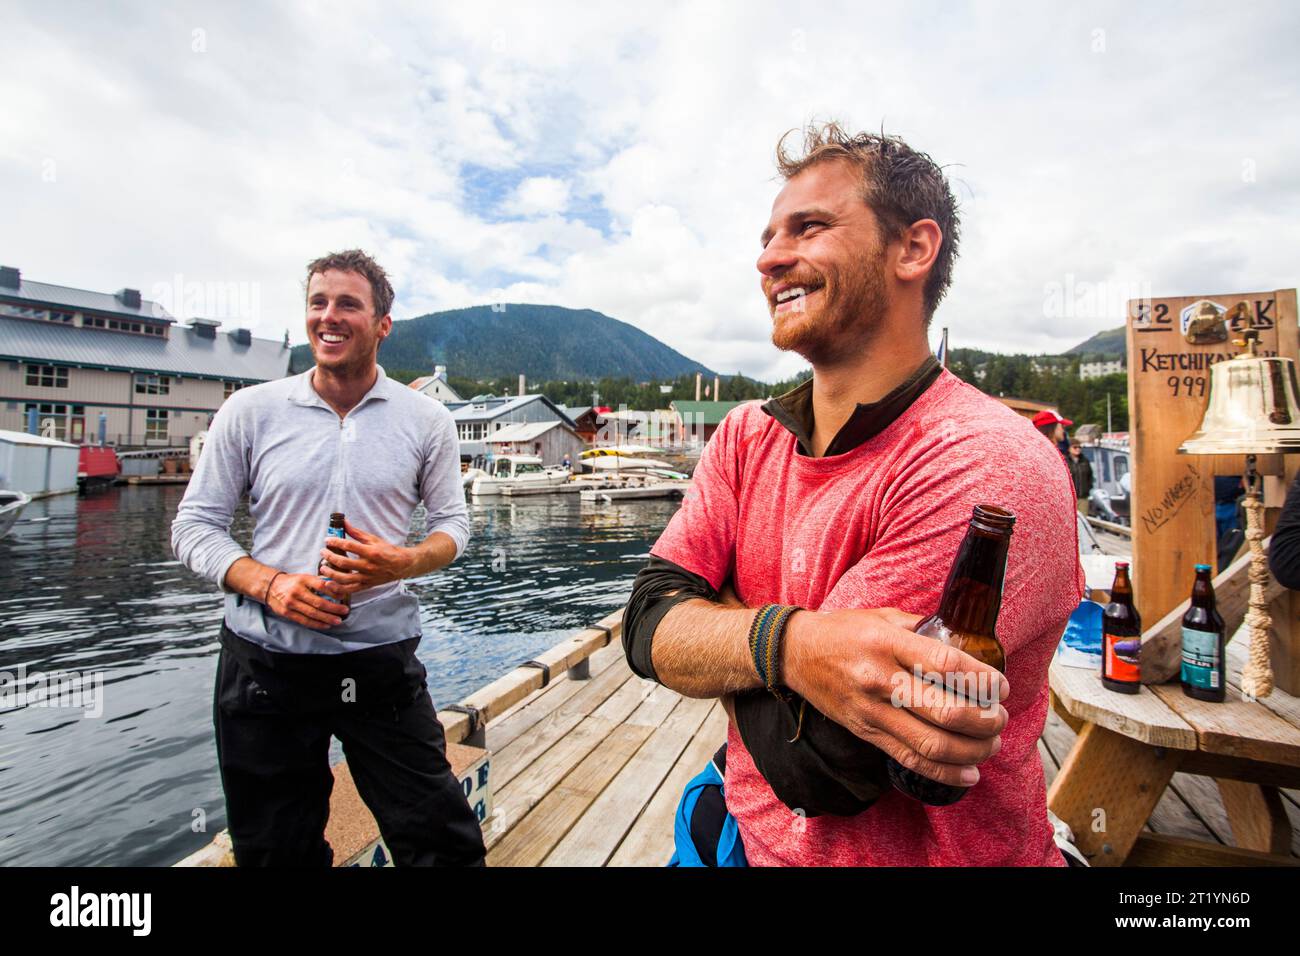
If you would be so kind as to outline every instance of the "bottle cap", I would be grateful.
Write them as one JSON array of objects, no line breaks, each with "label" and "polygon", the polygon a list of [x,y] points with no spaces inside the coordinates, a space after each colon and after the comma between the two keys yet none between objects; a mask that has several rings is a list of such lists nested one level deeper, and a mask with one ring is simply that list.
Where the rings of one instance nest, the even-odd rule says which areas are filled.
[{"label": "bottle cap", "polygon": [[1114,563],[1117,570],[1121,569],[1125,569],[1125,570],[1129,568],[1129,561],[1118,561]]},{"label": "bottle cap", "polygon": [[1198,572],[1207,571],[1211,571],[1211,566],[1208,564],[1196,564],[1194,569]]}]

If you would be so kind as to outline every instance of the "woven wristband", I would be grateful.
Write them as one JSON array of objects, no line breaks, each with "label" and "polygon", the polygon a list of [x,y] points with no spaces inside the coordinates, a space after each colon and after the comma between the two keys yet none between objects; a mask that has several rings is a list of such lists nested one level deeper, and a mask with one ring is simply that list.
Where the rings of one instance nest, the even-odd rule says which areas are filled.
[{"label": "woven wristband", "polygon": [[790,695],[781,686],[780,674],[781,654],[781,645],[785,629],[791,616],[800,608],[793,606],[769,604],[761,607],[751,626],[749,640],[751,654],[758,675],[769,692],[784,700],[790,700]]}]

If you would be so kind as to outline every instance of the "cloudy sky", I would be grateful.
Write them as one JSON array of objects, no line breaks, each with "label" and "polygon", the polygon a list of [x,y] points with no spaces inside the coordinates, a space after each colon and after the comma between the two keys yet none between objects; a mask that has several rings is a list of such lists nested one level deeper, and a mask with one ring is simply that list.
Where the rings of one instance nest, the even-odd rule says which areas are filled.
[{"label": "cloudy sky", "polygon": [[753,263],[775,190],[772,151],[779,134],[815,116],[900,135],[947,167],[963,210],[963,255],[934,327],[949,326],[952,344],[1006,351],[1058,351],[1122,320],[1122,301],[1135,295],[1220,293],[1294,287],[1300,279],[1300,61],[1295,50],[1300,18],[1293,3],[1263,4],[734,3],[654,4],[467,3],[85,4],[20,1],[6,6],[0,85],[0,260],[35,280],[107,291],[136,286],[183,318],[200,313],[302,342],[302,266],[320,252],[359,245],[375,254],[396,279],[395,318],[478,303],[530,301],[596,309],[633,324],[715,369],[775,380],[805,364],[774,349]]}]

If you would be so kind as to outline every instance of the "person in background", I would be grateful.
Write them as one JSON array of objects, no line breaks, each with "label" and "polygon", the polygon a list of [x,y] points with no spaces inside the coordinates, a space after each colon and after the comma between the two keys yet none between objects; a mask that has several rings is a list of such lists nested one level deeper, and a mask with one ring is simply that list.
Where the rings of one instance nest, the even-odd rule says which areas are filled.
[{"label": "person in background", "polygon": [[1087,457],[1083,455],[1080,441],[1073,439],[1069,443],[1069,451],[1066,461],[1075,489],[1076,503],[1079,513],[1086,515],[1088,511],[1088,503],[1093,484],[1093,474],[1091,465]]},{"label": "person in background", "polygon": [[562,467],[567,471],[572,471],[572,465],[570,455],[566,452],[563,457],[562,462]]},{"label": "person in background", "polygon": [[1300,590],[1300,476],[1299,474],[1289,490],[1280,516],[1268,547],[1268,558],[1270,570],[1279,583],[1292,590]]},{"label": "person in background", "polygon": [[1063,457],[1069,459],[1069,444],[1066,437],[1065,427],[1073,425],[1072,421],[1064,418],[1057,412],[1053,410],[1044,410],[1033,417],[1032,423],[1039,432],[1056,446]]}]

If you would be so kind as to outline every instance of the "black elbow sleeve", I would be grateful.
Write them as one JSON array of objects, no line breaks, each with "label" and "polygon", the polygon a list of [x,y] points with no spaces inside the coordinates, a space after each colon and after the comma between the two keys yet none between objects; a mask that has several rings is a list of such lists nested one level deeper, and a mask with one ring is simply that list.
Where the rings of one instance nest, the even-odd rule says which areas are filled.
[{"label": "black elbow sleeve", "polygon": [[706,579],[666,560],[652,556],[647,564],[638,574],[633,585],[633,590],[625,609],[622,632],[622,643],[629,666],[635,674],[644,679],[658,681],[652,662],[652,645],[655,632],[660,622],[672,607],[683,601],[701,597],[716,601],[717,592]]}]

